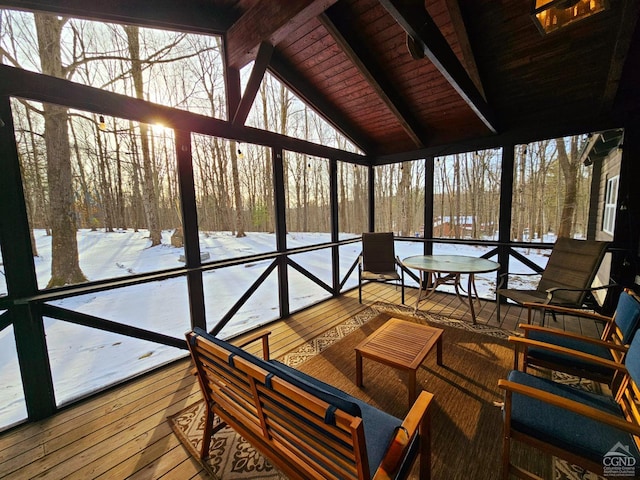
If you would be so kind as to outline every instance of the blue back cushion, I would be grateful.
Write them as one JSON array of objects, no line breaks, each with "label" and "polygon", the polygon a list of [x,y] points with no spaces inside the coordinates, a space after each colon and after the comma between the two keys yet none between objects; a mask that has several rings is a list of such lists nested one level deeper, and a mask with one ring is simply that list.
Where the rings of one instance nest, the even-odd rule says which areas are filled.
[{"label": "blue back cushion", "polygon": [[631,341],[636,330],[637,330],[640,317],[640,303],[636,299],[626,292],[623,291],[620,295],[615,315],[615,321],[623,334],[623,344],[628,345]]}]

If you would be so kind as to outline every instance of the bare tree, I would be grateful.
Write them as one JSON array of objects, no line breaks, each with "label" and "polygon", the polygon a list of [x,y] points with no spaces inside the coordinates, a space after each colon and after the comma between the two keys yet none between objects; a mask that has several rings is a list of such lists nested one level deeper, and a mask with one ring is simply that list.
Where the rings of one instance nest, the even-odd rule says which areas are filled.
[{"label": "bare tree", "polygon": [[412,168],[413,162],[403,162],[400,166],[400,178],[398,192],[398,196],[400,220],[400,235],[405,236],[410,235],[411,228],[410,227],[411,211],[410,194],[411,190]]},{"label": "bare tree", "polygon": [[568,154],[565,143],[565,139],[556,139],[556,144],[558,152],[558,159],[565,183],[565,190],[558,230],[558,237],[568,237],[572,236],[576,210],[578,179],[579,166],[578,143],[578,136],[570,137],[570,151]]},{"label": "bare tree", "polygon": [[230,144],[230,154],[233,186],[234,192],[235,214],[235,231],[236,238],[241,238],[246,236],[243,215],[243,208],[242,193],[240,189],[240,183],[238,167],[237,145],[235,141],[231,141]]},{"label": "bare tree", "polygon": [[[47,152],[47,173],[51,210],[52,240],[52,260],[51,277],[47,286],[52,287],[83,282],[87,280],[80,268],[76,235],[76,223],[73,204],[72,176],[68,126],[68,113],[66,108],[51,104],[43,104],[43,113],[45,128],[45,141]],[[66,20],[50,15],[35,13],[35,20],[41,64],[43,73],[64,78],[60,47],[61,31]]]},{"label": "bare tree", "polygon": [[[140,122],[139,127],[140,130],[143,170],[144,175],[142,184],[143,194],[143,201],[152,248],[153,247],[161,244],[161,230],[159,222],[158,205],[157,193],[156,193],[149,141],[149,126]],[[142,64],[140,56],[139,31],[139,27],[135,26],[122,26],[127,36],[131,63],[131,75],[133,80],[136,97],[140,99],[144,99],[144,86],[142,72]]]}]

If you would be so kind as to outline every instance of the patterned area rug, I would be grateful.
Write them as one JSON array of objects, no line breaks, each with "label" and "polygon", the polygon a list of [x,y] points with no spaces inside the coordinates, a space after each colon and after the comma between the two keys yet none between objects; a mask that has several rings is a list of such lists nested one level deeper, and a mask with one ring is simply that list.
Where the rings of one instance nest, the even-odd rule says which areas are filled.
[{"label": "patterned area rug", "polygon": [[295,367],[312,357],[317,355],[337,341],[345,337],[359,328],[371,319],[380,313],[387,313],[392,315],[397,313],[406,316],[413,316],[434,323],[458,328],[499,338],[507,339],[511,335],[521,335],[518,333],[484,325],[475,325],[459,320],[420,311],[414,313],[414,309],[410,307],[382,302],[376,302],[358,314],[352,317],[342,324],[327,331],[302,345],[298,348],[286,354],[279,360],[290,366]]},{"label": "patterned area rug", "polygon": [[[413,308],[381,302],[376,302],[338,326],[332,328],[278,359],[291,367],[297,367],[356,330],[381,313],[406,315],[411,315],[436,324],[440,324],[503,339],[518,333],[484,325],[477,325],[420,311],[414,313]],[[212,478],[224,480],[284,480],[288,478],[274,467],[246,441],[229,427],[225,427],[215,434],[211,444],[208,459],[199,462]],[[167,419],[180,440],[194,457],[198,460],[204,424],[204,403],[199,401]],[[554,459],[555,480],[600,480],[600,477],[582,471],[564,461]],[[557,375],[556,380],[566,383],[576,383],[575,377]],[[593,384],[589,382],[584,388],[592,388]]]},{"label": "patterned area rug", "polygon": [[[224,480],[288,480],[285,476],[274,467],[251,445],[227,426],[222,429],[213,436],[210,447],[209,456],[206,460],[199,460],[202,466],[212,478]],[[199,459],[199,453],[202,441],[205,415],[205,405],[202,400],[186,408],[168,419],[171,426],[181,442],[195,459]]]}]

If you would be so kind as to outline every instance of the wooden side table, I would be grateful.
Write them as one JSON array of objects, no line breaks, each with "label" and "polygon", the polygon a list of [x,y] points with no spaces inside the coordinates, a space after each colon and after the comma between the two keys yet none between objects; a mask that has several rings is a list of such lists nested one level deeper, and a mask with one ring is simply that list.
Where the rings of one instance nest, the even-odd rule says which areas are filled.
[{"label": "wooden side table", "polygon": [[362,358],[366,357],[378,362],[398,369],[407,371],[407,381],[409,404],[410,406],[416,398],[416,374],[418,368],[432,348],[436,344],[437,365],[442,365],[442,340],[443,330],[436,328],[399,319],[392,318],[355,347],[356,357],[356,386],[363,387]]}]

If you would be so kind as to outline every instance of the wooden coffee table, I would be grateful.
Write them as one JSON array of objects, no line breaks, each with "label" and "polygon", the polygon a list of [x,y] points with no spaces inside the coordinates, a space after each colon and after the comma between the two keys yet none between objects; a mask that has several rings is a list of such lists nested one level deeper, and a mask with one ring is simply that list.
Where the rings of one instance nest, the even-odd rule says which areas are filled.
[{"label": "wooden coffee table", "polygon": [[410,406],[416,398],[416,374],[418,368],[435,344],[437,346],[437,364],[442,366],[442,336],[444,330],[395,318],[390,318],[388,321],[355,347],[356,357],[356,385],[362,388],[362,357],[366,357],[383,364],[407,371],[407,383]]}]

